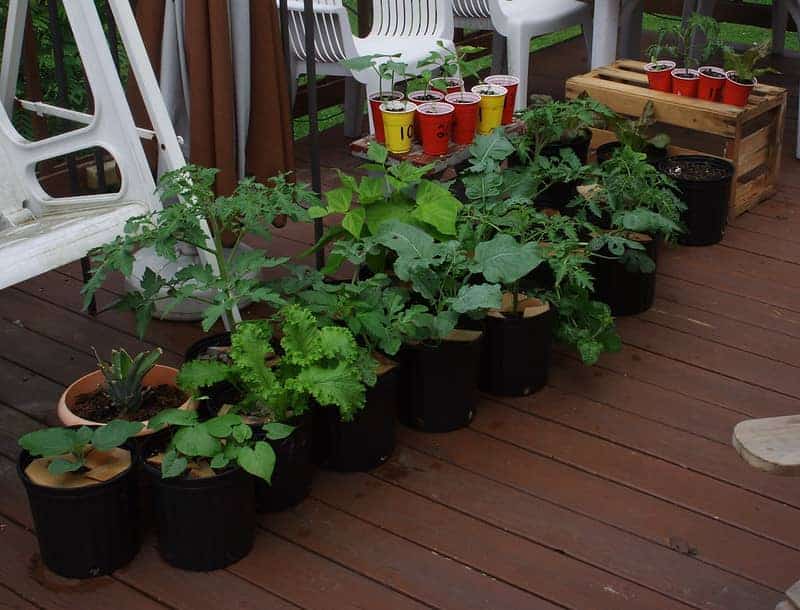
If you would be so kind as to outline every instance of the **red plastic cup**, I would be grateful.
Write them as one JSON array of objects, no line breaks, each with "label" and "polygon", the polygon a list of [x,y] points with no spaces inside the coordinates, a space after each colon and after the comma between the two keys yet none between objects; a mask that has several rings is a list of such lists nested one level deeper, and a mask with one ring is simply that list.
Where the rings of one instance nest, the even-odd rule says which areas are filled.
[{"label": "red plastic cup", "polygon": [[455,77],[438,77],[431,80],[432,86],[437,90],[446,94],[454,93],[463,91],[464,82],[463,79]]},{"label": "red plastic cup", "polygon": [[757,85],[757,81],[754,77],[753,83],[748,85],[737,82],[732,78],[736,75],[733,71],[729,71],[726,75],[726,80],[723,86],[721,99],[723,103],[730,104],[742,107],[746,106],[752,89]]},{"label": "red plastic cup", "polygon": [[[432,89],[427,90],[429,91],[416,91],[408,94],[407,99],[417,106],[429,102],[440,102],[444,100],[445,94],[440,91]],[[415,114],[415,132],[419,137],[420,131],[420,127],[418,118]],[[420,98],[430,97],[433,99],[420,99]]]},{"label": "red plastic cup", "polygon": [[[673,86],[671,71],[676,67],[676,62],[664,60],[646,64],[644,68],[648,78],[649,88],[654,90],[666,92],[672,92]],[[655,70],[655,66],[669,66],[661,70]]]},{"label": "red plastic cup", "polygon": [[470,145],[474,140],[477,123],[480,99],[480,95],[470,92],[458,92],[449,94],[445,96],[445,101],[454,107],[453,120],[452,138],[455,143],[461,145]]},{"label": "red plastic cup", "polygon": [[505,99],[502,120],[502,125],[507,125],[512,123],[519,82],[519,78],[511,75],[490,75],[485,80],[486,83],[505,87],[508,91]]},{"label": "red plastic cup", "polygon": [[394,91],[389,93],[384,93],[382,98],[380,93],[374,93],[369,96],[369,105],[374,127],[374,135],[377,142],[383,144],[385,143],[385,134],[380,106],[383,102],[390,101],[397,101],[402,100],[404,96],[401,92]]},{"label": "red plastic cup", "polygon": [[698,93],[699,77],[698,70],[681,68],[677,68],[671,71],[673,82],[673,93],[678,95],[692,98],[696,98]]},{"label": "red plastic cup", "polygon": [[[713,66],[704,66],[699,68],[698,99],[709,101],[719,101],[721,97],[721,92],[726,80],[725,72],[720,68]],[[719,73],[719,76],[714,75]]]},{"label": "red plastic cup", "polygon": [[417,118],[419,122],[423,150],[427,155],[438,156],[444,155],[448,152],[453,119],[455,109],[453,105],[443,102],[429,102],[417,106]]}]

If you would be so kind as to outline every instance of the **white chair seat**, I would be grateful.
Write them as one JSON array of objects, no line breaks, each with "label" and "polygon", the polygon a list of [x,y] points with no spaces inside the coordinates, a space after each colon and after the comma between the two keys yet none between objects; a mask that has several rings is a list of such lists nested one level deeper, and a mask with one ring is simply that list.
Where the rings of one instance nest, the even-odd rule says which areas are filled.
[{"label": "white chair seat", "polygon": [[583,19],[592,17],[592,8],[591,4],[577,0],[500,0],[504,12],[509,20],[518,19],[537,36],[565,29],[581,23]]}]

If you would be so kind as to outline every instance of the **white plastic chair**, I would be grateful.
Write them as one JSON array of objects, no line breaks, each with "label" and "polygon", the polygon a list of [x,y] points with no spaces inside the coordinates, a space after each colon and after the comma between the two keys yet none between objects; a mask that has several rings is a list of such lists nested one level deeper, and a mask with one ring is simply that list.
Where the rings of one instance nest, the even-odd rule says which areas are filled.
[{"label": "white plastic chair", "polygon": [[[416,64],[436,48],[439,39],[453,51],[453,22],[450,0],[373,0],[373,26],[368,36],[362,38],[355,36],[351,29],[347,10],[341,0],[314,0],[315,36],[315,56],[318,75],[336,75],[350,77],[365,85],[367,96],[380,90],[378,78],[373,70],[352,71],[339,64],[343,60],[366,55],[402,53],[396,60],[408,64],[408,74],[417,75],[422,71]],[[298,75],[306,73],[305,27],[303,17],[303,2],[299,0],[288,0],[289,16],[288,29],[293,60],[290,64],[291,100],[295,98]],[[361,101],[360,88],[348,78],[345,101],[346,115],[345,132],[355,137],[361,121]],[[370,114],[370,133],[375,132]]]},{"label": "white plastic chair", "polygon": [[592,20],[592,5],[578,0],[452,0],[456,27],[484,30],[494,30],[506,38],[509,74],[516,76],[520,79],[515,107],[519,110],[527,107],[527,85],[530,56],[530,42],[533,37],[555,32],[577,25],[582,27],[588,50],[591,54]]},{"label": "white plastic chair", "polygon": [[[154,193],[155,185],[139,138],[157,138],[165,166],[170,169],[182,166],[184,161],[130,7],[128,0],[110,0],[111,8],[154,129],[149,131],[136,128],[94,3],[83,0],[62,0],[94,99],[94,115],[89,115],[39,102],[19,100],[22,107],[42,115],[56,116],[86,125],[79,129],[37,141],[25,140],[11,123],[28,0],[10,0],[0,74],[0,289],[84,257],[92,249],[111,240],[122,231],[128,218],[160,208],[160,201]],[[114,193],[56,198],[46,194],[36,176],[36,163],[94,147],[104,148],[114,158],[121,176],[120,190]]]}]

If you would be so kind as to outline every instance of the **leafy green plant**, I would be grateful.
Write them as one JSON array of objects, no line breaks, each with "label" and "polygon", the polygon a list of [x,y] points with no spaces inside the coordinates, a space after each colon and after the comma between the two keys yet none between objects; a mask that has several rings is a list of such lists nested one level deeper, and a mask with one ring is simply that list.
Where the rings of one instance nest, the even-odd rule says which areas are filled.
[{"label": "leafy green plant", "polygon": [[647,148],[666,149],[670,142],[669,136],[663,132],[649,137],[648,131],[655,123],[655,109],[653,103],[650,99],[644,106],[641,116],[636,119],[629,119],[619,116],[611,121],[611,126],[621,144],[629,147],[637,152],[647,152]]},{"label": "leafy green plant", "polygon": [[[245,233],[270,239],[272,223],[278,216],[284,215],[293,220],[307,220],[305,206],[318,204],[317,198],[307,186],[291,183],[286,175],[276,176],[268,186],[248,178],[242,181],[231,196],[215,197],[213,186],[217,170],[190,165],[165,174],[160,181],[159,190],[164,200],[175,200],[160,211],[130,219],[126,224],[124,234],[98,249],[93,256],[94,266],[91,278],[82,290],[86,307],[112,271],[131,276],[136,250],[149,246],[168,261],[176,261],[180,254],[180,243],[188,244],[210,255],[215,266],[201,262],[185,266],[169,278],[150,268],[144,271],[140,290],[127,293],[116,303],[116,307],[135,311],[138,334],[142,337],[159,301],[169,301],[164,314],[188,298],[206,304],[202,325],[206,332],[221,316],[230,314],[240,301],[265,302],[279,306],[283,301],[258,278],[260,271],[286,263],[287,257],[270,258],[263,250],[241,248]],[[230,250],[223,248],[222,235],[225,231],[238,235]],[[204,231],[205,218],[213,236],[210,240]],[[209,291],[213,296],[207,298],[199,295]]]},{"label": "leafy green plant", "polygon": [[458,77],[464,79],[471,77],[480,78],[477,65],[473,62],[468,60],[469,56],[482,52],[486,48],[467,45],[457,46],[455,52],[451,50],[441,40],[437,42],[437,47],[418,63],[419,68],[430,68],[423,71],[422,76],[426,83],[426,93],[435,79],[434,72],[438,72],[442,75],[440,78]]},{"label": "leafy green plant", "polygon": [[143,429],[144,425],[138,422],[130,422],[123,420],[113,420],[105,425],[93,428],[83,426],[77,429],[54,427],[28,433],[19,438],[19,445],[34,457],[52,458],[47,469],[55,475],[82,470],[86,465],[86,458],[93,450],[108,451],[120,446]]},{"label": "leafy green plant", "polygon": [[[687,75],[689,69],[694,68],[707,61],[722,48],[719,23],[712,17],[694,13],[689,19],[675,22],[660,29],[656,43],[647,49],[647,54],[653,62],[657,62],[657,57],[667,54],[679,62]],[[692,46],[698,34],[702,34],[706,40],[701,47]]]},{"label": "leafy green plant", "polygon": [[[390,164],[386,148],[373,142],[368,149],[369,162],[362,167],[372,174],[358,179],[340,172],[341,186],[326,193],[327,207],[313,206],[309,209],[309,215],[314,219],[336,214],[344,214],[339,224],[332,225],[311,251],[321,248],[328,242],[350,242],[377,234],[383,224],[391,220],[399,220],[419,227],[440,239],[447,239],[456,236],[456,219],[462,204],[454,197],[446,184],[424,178],[432,166],[418,167],[408,162]],[[324,271],[331,274],[337,271],[346,258],[351,244],[345,243],[333,248]],[[377,271],[383,271],[385,257],[379,253],[370,261]]]},{"label": "leafy green plant", "polygon": [[163,353],[160,348],[147,352],[140,353],[134,358],[129,355],[125,349],[112,350],[110,363],[103,361],[95,351],[98,366],[105,379],[105,389],[113,404],[118,410],[118,415],[123,415],[137,411],[151,389],[143,387],[143,380],[147,373],[151,370]]},{"label": "leafy green plant", "polygon": [[[178,386],[198,396],[204,388],[223,381],[231,382],[239,391],[242,399],[235,407],[242,412],[280,422],[307,411],[313,401],[323,406],[337,406],[343,421],[350,421],[365,404],[366,387],[375,385],[377,364],[367,349],[359,346],[349,329],[336,326],[320,326],[314,315],[307,309],[294,304],[283,307],[274,319],[283,334],[277,342],[270,320],[240,322],[231,335],[230,363],[217,360],[194,360],[183,364],[178,377]],[[274,346],[275,342],[280,344],[280,354]]]},{"label": "leafy green plant", "polygon": [[723,50],[726,71],[732,71],[734,74],[733,79],[742,84],[751,84],[760,76],[767,73],[780,73],[771,67],[755,68],[756,64],[766,58],[770,54],[771,43],[768,39],[759,43],[755,43],[742,53],[738,53],[730,47],[725,47]]},{"label": "leafy green plant", "polygon": [[520,158],[527,161],[537,158],[548,145],[555,144],[566,145],[575,140],[591,137],[591,128],[601,126],[605,121],[616,119],[615,112],[584,94],[577,98],[567,101],[552,101],[532,106],[521,113],[520,118],[525,125],[525,132],[514,141]]},{"label": "leafy green plant", "polygon": [[555,335],[558,340],[575,347],[584,363],[591,365],[596,363],[603,352],[615,352],[621,349],[621,340],[615,329],[614,319],[608,305],[593,299],[589,290],[568,283],[562,290],[555,301],[558,323],[555,327]]},{"label": "leafy green plant", "polygon": [[[395,60],[402,55],[400,52],[393,54],[374,54],[366,55],[344,60],[340,62],[344,67],[355,71],[372,70],[377,74],[379,81],[379,96],[382,101],[390,101],[393,99],[387,94],[394,90],[394,86],[396,82],[406,77],[407,64]],[[384,85],[385,80],[389,82],[389,90],[385,92]]]},{"label": "leafy green plant", "polygon": [[[255,440],[252,429],[239,414],[227,413],[199,423],[197,413],[171,409],[163,411],[149,421],[148,427],[157,431],[167,426],[171,426],[171,436],[161,459],[162,478],[174,478],[183,474],[194,464],[207,462],[211,469],[217,471],[225,469],[236,463],[247,472],[270,483],[276,460],[275,452],[269,443],[263,440]],[[294,427],[278,423],[263,424],[266,439],[275,440],[285,438],[293,432]]]}]

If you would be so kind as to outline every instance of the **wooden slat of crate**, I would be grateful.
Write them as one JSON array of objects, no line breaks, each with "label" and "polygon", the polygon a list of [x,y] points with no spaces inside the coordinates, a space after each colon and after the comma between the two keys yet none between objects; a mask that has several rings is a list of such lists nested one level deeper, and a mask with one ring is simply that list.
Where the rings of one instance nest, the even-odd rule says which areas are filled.
[{"label": "wooden slat of crate", "polygon": [[584,92],[621,114],[633,117],[640,115],[648,101],[653,101],[657,120],[661,124],[679,128],[710,136],[705,144],[698,145],[696,136],[689,150],[729,158],[738,168],[731,194],[731,216],[738,215],[774,193],[780,164],[784,117],[787,97],[785,89],[761,84],[755,87],[746,106],[742,108],[724,104],[677,96],[673,94],[650,90],[642,61],[620,60],[609,66],[596,69],[586,74],[569,78],[566,85],[566,97],[573,98]]}]

